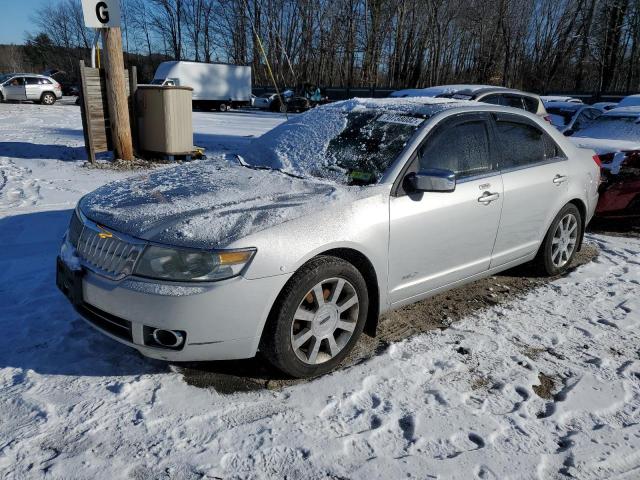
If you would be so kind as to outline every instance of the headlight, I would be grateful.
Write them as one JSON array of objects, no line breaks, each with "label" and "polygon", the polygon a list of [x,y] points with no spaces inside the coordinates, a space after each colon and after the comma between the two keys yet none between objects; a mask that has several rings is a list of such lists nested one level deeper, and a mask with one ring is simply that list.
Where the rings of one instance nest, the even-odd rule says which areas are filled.
[{"label": "headlight", "polygon": [[230,250],[213,252],[205,251],[175,249],[151,245],[146,248],[138,261],[134,270],[134,275],[158,279],[178,281],[215,281],[230,278],[240,274],[244,267],[249,264],[255,253],[255,249]]}]

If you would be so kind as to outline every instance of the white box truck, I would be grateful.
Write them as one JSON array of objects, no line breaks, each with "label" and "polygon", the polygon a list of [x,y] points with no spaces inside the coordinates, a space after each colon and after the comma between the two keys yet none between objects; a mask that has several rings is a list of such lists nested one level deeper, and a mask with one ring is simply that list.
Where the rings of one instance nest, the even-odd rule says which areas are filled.
[{"label": "white box truck", "polygon": [[226,64],[183,61],[167,61],[160,64],[156,70],[152,84],[161,85],[187,86],[193,88],[193,106],[197,108],[210,109],[217,109],[222,112],[234,107],[249,106],[251,102],[251,67]]}]

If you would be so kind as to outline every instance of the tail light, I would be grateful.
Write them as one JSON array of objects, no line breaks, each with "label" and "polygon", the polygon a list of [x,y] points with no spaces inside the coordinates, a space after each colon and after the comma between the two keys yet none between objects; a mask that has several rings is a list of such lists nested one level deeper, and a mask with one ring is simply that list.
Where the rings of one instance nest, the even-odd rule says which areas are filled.
[{"label": "tail light", "polygon": [[550,115],[546,115],[542,118],[544,118],[544,120],[550,123],[552,123],[552,116]]},{"label": "tail light", "polygon": [[592,157],[594,161],[597,165],[599,167],[603,166],[600,158],[598,155],[595,155]]}]

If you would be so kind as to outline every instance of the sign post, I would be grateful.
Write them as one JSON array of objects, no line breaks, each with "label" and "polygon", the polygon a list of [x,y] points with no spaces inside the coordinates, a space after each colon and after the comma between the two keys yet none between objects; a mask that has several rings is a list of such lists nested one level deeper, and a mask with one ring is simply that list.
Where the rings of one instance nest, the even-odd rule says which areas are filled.
[{"label": "sign post", "polygon": [[114,150],[114,157],[126,160],[133,160],[133,150],[126,85],[122,47],[122,38],[120,26],[120,9],[119,0],[82,0],[83,11],[86,27],[101,28],[105,58],[105,66],[106,87],[111,131],[112,143]]}]

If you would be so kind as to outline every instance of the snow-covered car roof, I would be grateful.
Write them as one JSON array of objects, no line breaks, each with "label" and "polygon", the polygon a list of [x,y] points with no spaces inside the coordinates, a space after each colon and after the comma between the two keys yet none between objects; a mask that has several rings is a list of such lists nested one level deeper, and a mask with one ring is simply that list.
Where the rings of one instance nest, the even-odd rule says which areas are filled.
[{"label": "snow-covered car roof", "polygon": [[560,108],[574,111],[584,107],[589,107],[587,105],[580,103],[561,101],[553,101],[545,103],[545,107],[550,108]]},{"label": "snow-covered car roof", "polygon": [[551,102],[566,102],[579,104],[583,104],[583,101],[581,99],[569,96],[547,95],[545,96],[540,96],[541,100],[546,103]]},{"label": "snow-covered car roof", "polygon": [[623,98],[619,103],[619,107],[640,106],[640,94],[634,94]]},{"label": "snow-covered car roof", "polygon": [[436,97],[439,95],[451,94],[451,95],[463,90],[474,92],[481,89],[490,88],[498,88],[502,89],[504,87],[498,87],[487,85],[459,84],[453,85],[444,85],[418,89],[405,89],[396,91],[391,93],[390,96],[395,98],[404,97]]},{"label": "snow-covered car roof", "polygon": [[640,116],[640,104],[636,106],[618,107],[610,110],[603,115],[608,116]]}]

